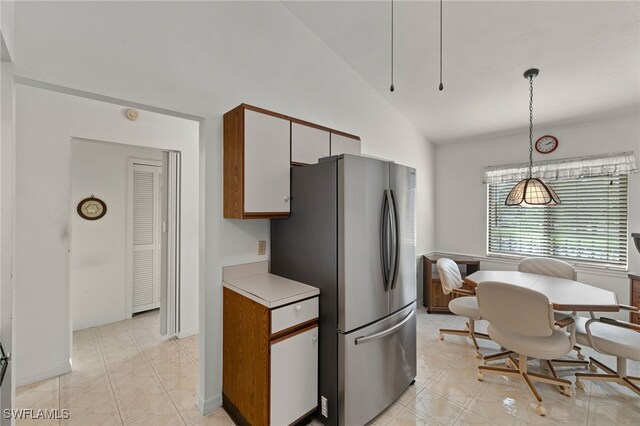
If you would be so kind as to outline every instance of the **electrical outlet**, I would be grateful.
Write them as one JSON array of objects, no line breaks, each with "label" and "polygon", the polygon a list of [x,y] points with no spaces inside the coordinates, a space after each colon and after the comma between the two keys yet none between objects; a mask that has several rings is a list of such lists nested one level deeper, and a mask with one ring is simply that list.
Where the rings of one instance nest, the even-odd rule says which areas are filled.
[{"label": "electrical outlet", "polygon": [[321,414],[326,418],[328,418],[328,401],[326,397],[322,395],[321,400]]},{"label": "electrical outlet", "polygon": [[266,240],[259,240],[258,243],[258,255],[265,255],[266,253]]}]

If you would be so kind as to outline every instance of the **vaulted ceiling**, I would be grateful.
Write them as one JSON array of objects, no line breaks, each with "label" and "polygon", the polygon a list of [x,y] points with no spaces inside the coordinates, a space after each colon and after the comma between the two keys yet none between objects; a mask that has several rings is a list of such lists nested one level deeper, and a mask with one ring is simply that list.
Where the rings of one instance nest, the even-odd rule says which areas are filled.
[{"label": "vaulted ceiling", "polygon": [[528,127],[528,83],[521,74],[530,67],[540,68],[540,76],[534,80],[534,118],[537,125],[548,125],[592,118],[638,107],[640,103],[640,1],[453,1],[444,1],[443,57],[444,91],[438,91],[439,73],[439,1],[395,1],[395,91],[390,94],[390,1],[315,1],[283,2],[287,8],[417,127],[431,142],[442,143],[487,134],[514,131]]}]

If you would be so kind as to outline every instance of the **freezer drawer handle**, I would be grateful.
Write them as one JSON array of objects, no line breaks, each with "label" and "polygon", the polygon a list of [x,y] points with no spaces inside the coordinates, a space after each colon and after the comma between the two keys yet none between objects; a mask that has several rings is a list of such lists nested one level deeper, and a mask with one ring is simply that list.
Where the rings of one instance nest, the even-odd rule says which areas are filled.
[{"label": "freezer drawer handle", "polygon": [[377,333],[367,336],[362,336],[355,339],[355,343],[356,345],[360,344],[386,336],[393,333],[399,329],[407,322],[408,322],[415,313],[413,308],[410,313],[399,323],[387,329]]}]

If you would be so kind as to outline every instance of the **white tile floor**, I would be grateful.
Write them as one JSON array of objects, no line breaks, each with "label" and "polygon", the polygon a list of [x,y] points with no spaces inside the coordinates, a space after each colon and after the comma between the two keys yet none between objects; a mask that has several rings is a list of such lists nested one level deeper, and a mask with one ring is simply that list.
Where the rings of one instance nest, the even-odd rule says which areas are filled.
[{"label": "white tile floor", "polygon": [[[226,414],[219,412],[209,418],[202,418],[195,405],[198,376],[198,335],[183,339],[167,338],[159,336],[159,311],[150,311],[128,320],[75,332],[73,338],[73,372],[65,375],[18,389],[16,397],[16,408],[56,408],[69,410],[70,418],[59,423],[67,425],[173,425],[196,424],[227,425],[233,424]],[[17,424],[54,425],[55,421],[32,420],[28,421],[18,421]]]},{"label": "white tile floor", "polygon": [[[156,311],[124,321],[74,333],[73,373],[17,389],[16,408],[69,408],[71,417],[59,424],[80,425],[233,425],[228,415],[222,409],[202,418],[195,407],[198,357],[198,337],[194,336],[181,340],[159,337],[159,317]],[[581,425],[640,425],[640,397],[615,384],[586,382],[586,390],[577,390],[571,399],[562,395],[553,386],[537,384],[548,413],[546,417],[536,416],[534,400],[523,383],[498,376],[486,375],[483,383],[476,380],[478,360],[470,343],[462,337],[446,336],[444,341],[438,341],[438,327],[461,328],[465,324],[463,318],[447,315],[429,315],[421,308],[418,317],[418,375],[415,383],[392,406],[370,423],[376,425],[546,424]],[[497,346],[491,342],[481,341],[485,354],[497,352]],[[54,425],[57,421],[18,421],[17,424]],[[640,363],[630,363],[630,373],[640,376]],[[597,354],[597,358],[614,368],[614,359]],[[566,377],[573,379],[573,371],[565,370]],[[586,356],[594,354],[585,347]]]}]

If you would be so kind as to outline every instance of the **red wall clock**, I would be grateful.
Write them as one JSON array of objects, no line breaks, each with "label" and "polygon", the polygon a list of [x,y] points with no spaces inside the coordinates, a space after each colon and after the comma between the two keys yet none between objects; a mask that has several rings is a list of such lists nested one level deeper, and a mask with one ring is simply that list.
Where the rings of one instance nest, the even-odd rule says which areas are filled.
[{"label": "red wall clock", "polygon": [[541,137],[536,141],[535,146],[536,151],[542,154],[547,154],[552,152],[557,149],[559,143],[557,138],[550,135],[546,135]]}]

